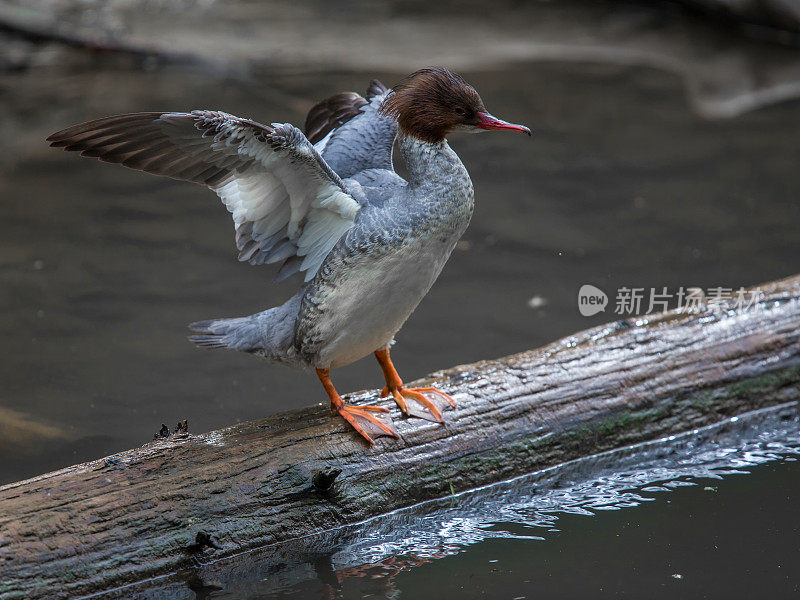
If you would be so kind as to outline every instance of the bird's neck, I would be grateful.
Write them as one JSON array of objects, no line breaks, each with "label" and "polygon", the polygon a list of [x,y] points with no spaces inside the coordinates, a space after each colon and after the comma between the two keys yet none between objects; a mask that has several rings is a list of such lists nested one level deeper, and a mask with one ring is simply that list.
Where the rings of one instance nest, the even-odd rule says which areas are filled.
[{"label": "bird's neck", "polygon": [[469,176],[457,154],[453,151],[445,140],[438,142],[427,142],[410,135],[406,135],[399,138],[399,147],[407,169],[409,178],[409,184],[416,187],[443,184],[451,185],[457,182],[469,182]]}]

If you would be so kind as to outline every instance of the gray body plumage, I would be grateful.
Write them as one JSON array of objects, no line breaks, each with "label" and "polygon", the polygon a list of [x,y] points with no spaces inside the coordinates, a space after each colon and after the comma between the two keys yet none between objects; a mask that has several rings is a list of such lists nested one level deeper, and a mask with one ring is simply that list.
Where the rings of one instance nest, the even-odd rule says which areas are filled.
[{"label": "gray body plumage", "polygon": [[446,142],[427,143],[412,137],[401,137],[398,144],[409,173],[408,182],[395,173],[392,166],[392,149],[396,134],[395,120],[377,113],[384,95],[375,97],[357,116],[334,131],[316,145],[326,163],[343,179],[343,184],[362,205],[354,223],[329,252],[315,275],[286,304],[249,317],[195,323],[194,341],[200,345],[229,348],[254,353],[271,361],[302,368],[328,368],[346,365],[387,346],[433,284],[469,222],[473,211],[473,187],[465,167]]},{"label": "gray body plumage", "polygon": [[202,184],[216,192],[233,217],[240,260],[254,264],[279,263],[278,280],[299,272],[305,277],[298,292],[284,304],[248,317],[209,320],[192,324],[194,342],[203,347],[230,348],[263,356],[268,361],[299,367],[331,368],[348,364],[390,344],[394,336],[430,288],[468,224],[473,210],[473,188],[465,167],[446,142],[423,142],[419,137],[401,136],[398,144],[409,172],[408,182],[396,174],[392,165],[392,150],[398,130],[396,121],[379,110],[388,93],[379,82],[372,82],[367,99],[348,92],[322,102],[310,112],[307,127],[311,140],[290,123],[265,125],[218,111],[133,113],[102,118],[58,131],[48,138],[52,145],[143,171]]},{"label": "gray body plumage", "polygon": [[311,366],[323,368],[346,365],[390,344],[394,336],[432,286],[469,222],[473,208],[473,189],[467,173],[457,156],[446,143],[429,144],[410,138],[401,138],[400,147],[409,169],[409,181],[405,182],[395,174],[387,171],[382,180],[383,185],[363,187],[368,203],[361,211],[353,229],[347,232],[323,263],[321,269],[304,291],[295,333],[294,348],[303,362]]}]

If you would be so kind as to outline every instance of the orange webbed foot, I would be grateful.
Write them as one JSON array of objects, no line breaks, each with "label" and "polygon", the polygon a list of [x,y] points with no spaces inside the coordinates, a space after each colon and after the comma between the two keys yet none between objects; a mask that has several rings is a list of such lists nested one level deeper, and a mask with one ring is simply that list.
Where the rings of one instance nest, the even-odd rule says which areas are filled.
[{"label": "orange webbed foot", "polygon": [[372,446],[375,442],[375,438],[382,437],[400,438],[395,428],[386,408],[368,405],[351,405],[343,403],[333,410],[344,418]]},{"label": "orange webbed foot", "polygon": [[338,414],[348,422],[370,445],[375,445],[375,438],[382,437],[391,437],[396,438],[400,437],[393,424],[387,408],[369,405],[352,405],[346,404],[336,391],[330,379],[329,370],[317,368],[316,372],[328,395],[331,403],[331,410],[333,414]]},{"label": "orange webbed foot", "polygon": [[442,412],[448,406],[455,407],[457,403],[448,395],[434,387],[408,388],[401,385],[396,387],[385,386],[381,393],[381,397],[386,397],[391,393],[402,412],[408,416],[412,416],[439,423],[445,423]]},{"label": "orange webbed foot", "polygon": [[450,396],[433,387],[409,388],[405,387],[391,360],[388,347],[374,352],[382,370],[387,384],[381,392],[381,397],[385,397],[391,394],[403,413],[409,416],[413,416],[439,423],[445,423],[442,412],[447,406],[455,407],[456,403]]}]

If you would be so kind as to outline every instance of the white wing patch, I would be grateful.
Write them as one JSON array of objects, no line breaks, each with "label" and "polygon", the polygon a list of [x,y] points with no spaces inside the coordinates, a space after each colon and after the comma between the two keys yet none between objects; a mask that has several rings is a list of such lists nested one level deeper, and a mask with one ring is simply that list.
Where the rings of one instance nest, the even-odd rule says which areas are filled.
[{"label": "white wing patch", "polygon": [[[281,159],[280,151],[270,152],[251,138],[241,145],[244,152],[258,161],[263,169],[254,169],[254,175],[233,179],[238,183],[235,196],[226,190],[217,190],[233,216],[237,226],[247,221],[254,222],[252,238],[260,243],[268,239],[286,227],[286,241],[277,244],[266,262],[276,262],[292,255],[303,257],[298,270],[305,271],[305,281],[310,281],[316,274],[325,259],[342,236],[353,226],[360,207],[353,197],[319,171],[312,173],[308,166],[321,159],[309,142],[303,137],[304,142],[291,147],[292,160]],[[300,130],[293,130],[296,136]]]},{"label": "white wing patch", "polygon": [[[298,269],[305,272],[305,281],[313,279],[326,257],[344,233],[352,227],[360,207],[353,197],[342,190],[341,183],[332,181],[316,162],[323,161],[317,152],[299,131],[289,125],[273,124],[291,135],[295,143],[276,149],[256,139],[251,131],[246,128],[233,126],[223,129],[216,134],[210,148],[217,153],[227,155],[234,153],[252,158],[254,162],[245,169],[236,171],[228,181],[214,189],[231,213],[237,229],[245,223],[252,223],[251,241],[267,247],[262,250],[268,256],[260,256],[258,251],[245,253],[241,258],[245,260],[273,263],[296,256],[303,257]],[[277,241],[272,238],[283,231],[286,235]]]},{"label": "white wing patch", "polygon": [[297,242],[297,255],[304,257],[299,270],[306,271],[305,281],[309,281],[318,270],[325,258],[345,232],[350,229],[360,208],[359,204],[349,195],[332,186],[328,186],[318,193],[308,214],[308,220]]},{"label": "white wing patch", "polygon": [[277,245],[265,262],[277,262],[293,255],[304,257],[298,269],[305,272],[305,282],[313,278],[324,260],[344,233],[352,227],[360,207],[354,198],[330,182],[318,180],[312,190],[313,196],[308,193],[313,182],[306,179],[289,165],[279,164],[275,162],[271,171],[260,165],[254,165],[215,190],[231,213],[237,228],[247,222],[253,223],[251,238],[257,242],[264,242],[285,228],[287,240]]}]

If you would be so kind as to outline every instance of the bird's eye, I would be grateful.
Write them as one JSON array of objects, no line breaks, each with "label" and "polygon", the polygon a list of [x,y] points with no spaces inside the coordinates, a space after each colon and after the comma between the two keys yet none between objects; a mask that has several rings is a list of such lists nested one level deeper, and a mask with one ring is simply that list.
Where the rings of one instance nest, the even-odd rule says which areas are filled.
[{"label": "bird's eye", "polygon": [[458,115],[463,117],[464,116],[466,115],[466,111],[462,108],[461,107],[457,107],[456,106],[455,111]]}]

